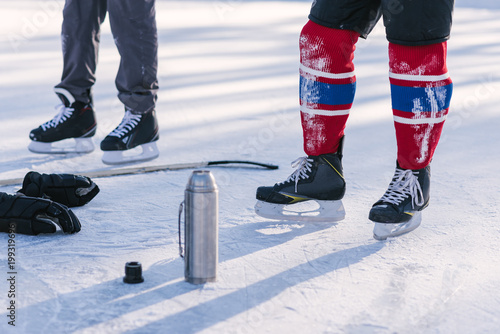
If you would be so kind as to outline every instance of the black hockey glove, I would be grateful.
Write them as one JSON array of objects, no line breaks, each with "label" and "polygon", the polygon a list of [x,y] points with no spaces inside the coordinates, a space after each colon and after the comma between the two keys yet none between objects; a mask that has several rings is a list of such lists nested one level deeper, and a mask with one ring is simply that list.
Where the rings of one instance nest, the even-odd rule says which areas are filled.
[{"label": "black hockey glove", "polygon": [[0,192],[0,232],[13,232],[22,234],[35,235],[42,233],[56,233],[56,224],[66,233],[75,233],[80,231],[81,225],[78,219],[70,209],[63,205],[50,200],[19,195],[11,195]]},{"label": "black hockey glove", "polygon": [[26,174],[23,183],[22,189],[17,191],[27,196],[46,198],[70,207],[82,206],[87,203],[96,196],[99,191],[98,186],[89,178],[84,176],[69,174],[41,174],[33,171]]}]

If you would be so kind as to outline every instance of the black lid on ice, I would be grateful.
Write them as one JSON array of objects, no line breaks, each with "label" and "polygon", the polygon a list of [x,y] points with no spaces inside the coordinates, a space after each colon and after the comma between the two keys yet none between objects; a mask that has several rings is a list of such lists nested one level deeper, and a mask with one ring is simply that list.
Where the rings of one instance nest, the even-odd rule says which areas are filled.
[{"label": "black lid on ice", "polygon": [[124,282],[130,284],[141,283],[145,280],[144,279],[142,275],[142,266],[140,262],[127,262],[125,266],[125,276],[123,279]]}]

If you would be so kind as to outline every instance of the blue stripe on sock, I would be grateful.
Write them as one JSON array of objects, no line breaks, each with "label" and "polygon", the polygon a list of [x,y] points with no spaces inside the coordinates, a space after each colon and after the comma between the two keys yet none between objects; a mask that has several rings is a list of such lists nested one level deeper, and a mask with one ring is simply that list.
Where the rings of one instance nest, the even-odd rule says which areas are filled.
[{"label": "blue stripe on sock", "polygon": [[423,87],[408,87],[391,84],[392,109],[408,112],[421,112],[440,111],[449,108],[452,92],[452,84],[438,87],[431,87],[427,88]]},{"label": "blue stripe on sock", "polygon": [[309,103],[332,105],[337,105],[352,104],[354,99],[356,83],[344,84],[328,84],[308,79],[301,76],[300,79],[300,97],[302,101]]}]

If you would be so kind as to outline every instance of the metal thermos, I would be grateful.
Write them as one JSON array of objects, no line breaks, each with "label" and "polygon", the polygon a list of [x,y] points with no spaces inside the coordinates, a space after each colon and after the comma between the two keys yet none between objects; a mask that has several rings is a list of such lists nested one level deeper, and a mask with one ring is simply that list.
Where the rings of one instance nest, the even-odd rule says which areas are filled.
[{"label": "metal thermos", "polygon": [[206,282],[214,282],[216,278],[218,259],[218,189],[214,178],[210,171],[204,170],[195,170],[190,177],[185,190],[184,208],[185,220],[185,280],[194,284],[202,284]]}]

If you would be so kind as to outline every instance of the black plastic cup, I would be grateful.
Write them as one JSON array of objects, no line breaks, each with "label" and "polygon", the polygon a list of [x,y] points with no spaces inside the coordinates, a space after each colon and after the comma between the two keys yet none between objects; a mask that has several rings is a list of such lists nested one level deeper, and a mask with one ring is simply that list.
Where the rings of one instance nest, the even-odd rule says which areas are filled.
[{"label": "black plastic cup", "polygon": [[140,283],[144,282],[144,279],[142,275],[142,266],[140,262],[127,262],[125,266],[125,276],[122,281],[129,284],[133,284]]}]

